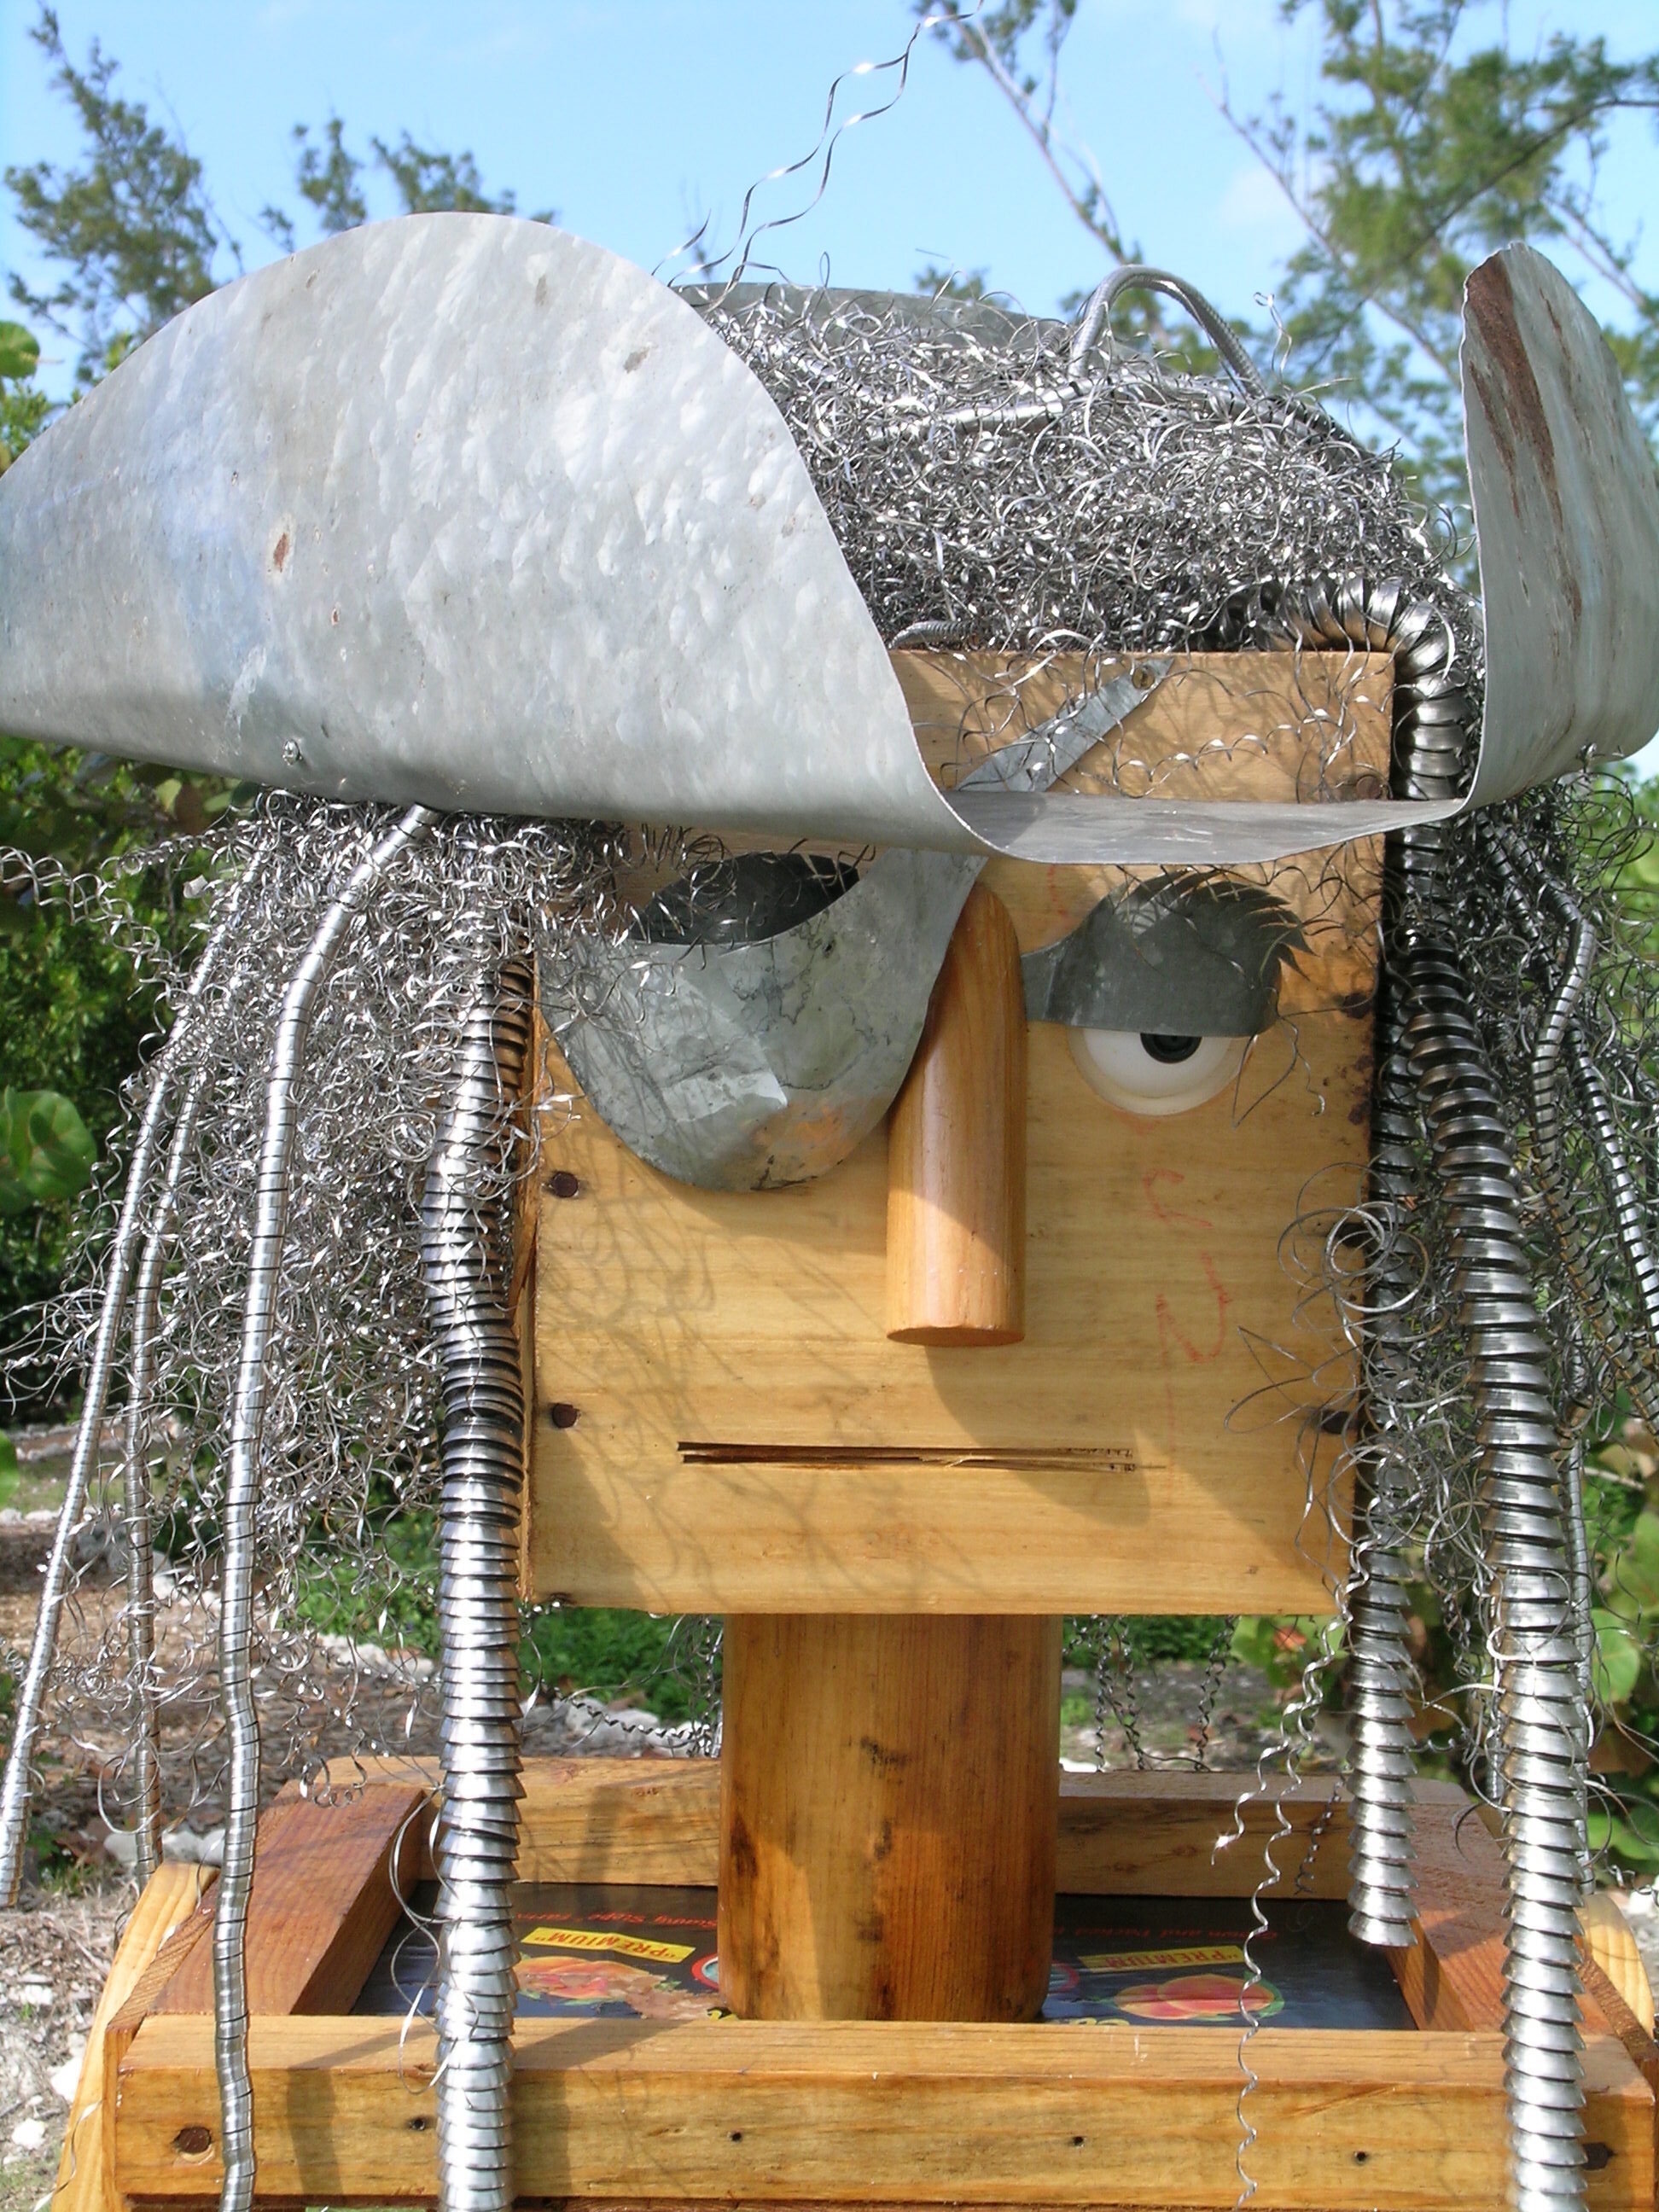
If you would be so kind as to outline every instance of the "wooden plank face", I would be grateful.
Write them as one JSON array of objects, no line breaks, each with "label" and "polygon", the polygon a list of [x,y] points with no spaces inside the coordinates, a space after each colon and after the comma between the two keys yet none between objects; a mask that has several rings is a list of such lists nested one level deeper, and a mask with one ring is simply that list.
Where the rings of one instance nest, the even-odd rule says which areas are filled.
[{"label": "wooden plank face", "polygon": [[[1238,2032],[1231,2028],[1104,2029],[1070,2022],[1008,2027],[887,2023],[534,2020],[515,2035],[514,2148],[519,2200],[1077,2205],[1218,2212],[1237,2202],[1242,2072]],[[1459,2212],[1507,2202],[1507,2151],[1501,2038],[1380,2031],[1284,2031],[1265,2027],[1250,2042],[1248,2166],[1261,2206],[1291,2212]],[[252,2021],[249,2035],[260,2196],[303,2203],[434,2202],[437,2187],[430,2026],[353,2019]],[[173,2018],[147,2021],[121,2066],[115,2176],[129,2199],[214,2203],[222,2182],[210,2023]],[[1636,2212],[1653,2201],[1653,2095],[1616,2040],[1599,2037],[1586,2050],[1586,2138],[1601,2149],[1587,2184],[1590,2212]]]},{"label": "wooden plank face", "polygon": [[[384,1783],[326,1804],[301,1796],[292,1784],[260,1816],[247,1925],[246,1972],[251,2010],[270,2014],[343,2012],[350,2006],[399,1915],[398,1893],[407,1886],[418,1844],[416,1817],[428,1796],[418,1783]],[[159,2014],[212,2011],[211,1946],[201,1942],[191,1952],[152,2008]],[[401,1862],[394,1881],[393,1855]]]},{"label": "wooden plank face", "polygon": [[[1334,1309],[1311,1279],[1333,1211],[1358,1193],[1368,1140],[1376,855],[1370,846],[1257,872],[1299,917],[1308,942],[1281,994],[1281,1020],[1254,1045],[1237,1085],[1181,1116],[1136,1116],[1107,1103],[1079,1073],[1064,1028],[1036,1023],[1029,1036],[1025,1339],[1015,1346],[942,1346],[890,1342],[885,1332],[887,1182],[884,1131],[817,1182],[763,1194],[713,1194],[672,1182],[625,1151],[572,1090],[545,1117],[541,1163],[544,1197],[536,1248],[537,1359],[529,1581],[537,1595],[665,1612],[1322,1612],[1343,1563],[1336,1440],[1318,1433],[1317,1408],[1344,1395],[1349,1374]],[[1249,733],[1307,712],[1308,659],[1241,655],[1233,725],[1212,673],[1202,718],[1172,712],[1137,747],[1172,747],[1189,783],[1223,763],[1226,796],[1251,782]],[[1124,874],[997,863],[985,872],[1028,951],[1067,932]],[[1386,689],[1375,662],[1331,655],[1347,672],[1354,759],[1387,760]],[[1262,741],[1259,796],[1279,795],[1284,764]]]}]

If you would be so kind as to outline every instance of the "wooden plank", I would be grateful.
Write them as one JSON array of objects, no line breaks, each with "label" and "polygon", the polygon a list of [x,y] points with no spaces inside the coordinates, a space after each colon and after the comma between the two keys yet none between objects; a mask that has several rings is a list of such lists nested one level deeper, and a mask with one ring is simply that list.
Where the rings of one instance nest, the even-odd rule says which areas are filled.
[{"label": "wooden plank", "polygon": [[529,1881],[606,1881],[714,1886],[718,1872],[720,1779],[717,1759],[582,1759],[526,1761],[520,1813],[519,1878]]},{"label": "wooden plank", "polygon": [[1324,1610],[1345,1553],[1322,1509],[1335,1440],[1305,1436],[1304,1422],[1346,1373],[1329,1304],[1285,1268],[1285,1233],[1313,1193],[1328,1204],[1358,1190],[1368,1141],[1370,1022],[1339,1012],[1297,1024],[1304,1066],[1293,1073],[1279,1036],[1268,1092],[1243,1118],[1231,1091],[1179,1118],[1121,1115],[1086,1086],[1059,1027],[1036,1024],[1030,1035],[1026,1340],[1017,1346],[941,1348],[888,1341],[885,1326],[887,1173],[884,1131],[827,1177],[761,1194],[694,1192],[655,1173],[579,1110],[544,1130],[543,1172],[574,1175],[583,1197],[544,1202],[538,1250],[538,1353],[531,1571],[538,1594],[655,1611],[1266,1612]]},{"label": "wooden plank", "polygon": [[1462,1792],[1430,1796],[1419,1784],[1415,1838],[1418,1945],[1389,1954],[1404,1997],[1419,2027],[1449,2032],[1498,2031],[1502,2024],[1504,1864],[1500,1848],[1473,1804]]},{"label": "wooden plank", "polygon": [[[1232,2205],[1238,2191],[1240,2038],[1231,2029],[1115,2030],[1067,2024],[1000,2027],[897,2024],[534,2021],[520,2028],[514,2133],[520,2197],[1068,2204],[1194,2208]],[[1258,2207],[1443,2212],[1506,2201],[1503,2052],[1497,2037],[1262,2029],[1249,2043],[1249,2168]],[[261,2194],[308,2202],[429,2200],[436,2181],[431,2033],[383,2021],[254,2021],[250,2039]],[[144,2023],[122,2068],[117,2179],[131,2197],[202,2202],[218,2191],[218,2116],[209,2022],[159,2016]],[[1646,2207],[1653,2189],[1652,2094],[1615,2039],[1601,2038],[1586,2050],[1587,2134],[1607,2154],[1589,2180],[1592,2207]]]},{"label": "wooden plank", "polygon": [[[1655,2010],[1653,1991],[1640,1951],[1626,1918],[1610,1891],[1595,1891],[1585,1899],[1580,1911],[1581,1942],[1584,1952],[1609,1985],[1634,2024],[1651,2045],[1655,2035]],[[1616,2030],[1625,2038],[1622,2027]]]},{"label": "wooden plank", "polygon": [[107,2117],[105,2099],[105,2045],[108,2028],[175,1928],[193,1914],[202,1887],[202,1869],[165,1863],[151,1875],[129,1917],[88,2029],[51,2200],[57,2212],[117,2212],[106,2158]]},{"label": "wooden plank", "polygon": [[[583,1107],[566,1070],[543,1133],[542,1176],[580,1194],[543,1202],[537,1264],[539,1312],[530,1576],[538,1594],[665,1612],[1322,1611],[1343,1548],[1324,1511],[1329,1440],[1304,1468],[1301,1414],[1342,1391],[1346,1362],[1333,1312],[1284,1261],[1290,1224],[1358,1191],[1367,1150],[1377,854],[1372,843],[1255,872],[1295,913],[1308,939],[1280,993],[1285,1020],[1255,1048],[1238,1091],[1168,1120],[1121,1114],[1085,1085],[1059,1027],[1037,1024],[1029,1039],[1026,1340],[1018,1346],[940,1347],[886,1341],[887,1176],[884,1133],[824,1178],[787,1191],[711,1194],[674,1184],[629,1156]],[[1068,784],[1097,788],[1108,755],[1133,787],[1207,797],[1357,796],[1386,780],[1392,674],[1386,657],[1255,653],[1185,659],[1116,736],[1069,772]],[[1075,696],[1085,670],[1076,655],[1015,668],[1006,655],[899,654],[895,664],[933,765],[965,765]],[[1066,933],[1127,872],[996,862],[984,872],[1027,951]],[[1325,787],[1309,789],[1310,759],[1334,763]]]},{"label": "wooden plank", "polygon": [[[1417,1946],[1389,1954],[1403,1996],[1419,2028],[1449,2033],[1501,2031],[1503,2022],[1504,1867],[1501,1848],[1484,1812],[1454,1784],[1420,1783],[1416,1786]],[[1619,2036],[1638,2064],[1652,2057],[1659,2081],[1659,2051],[1588,1956],[1584,1961],[1582,2011],[1587,2033]]]},{"label": "wooden plank", "polygon": [[[1250,653],[1184,654],[1122,726],[1060,779],[1056,789],[1182,799],[1297,802],[1388,796],[1394,674],[1391,657],[1345,653],[1289,654]],[[937,778],[949,786],[998,746],[1013,741],[1122,665],[1086,664],[1079,654],[1045,656],[1040,665],[1006,654],[904,652],[892,657],[923,754]],[[1232,872],[1269,887],[1297,913],[1309,938],[1309,951],[1281,984],[1281,1010],[1296,1015],[1371,989],[1371,954],[1364,922],[1377,898],[1382,841],[1362,841],[1341,850]],[[1038,867],[994,860],[981,880],[1010,907],[1026,949],[1065,933],[1106,892],[1157,871]]]},{"label": "wooden plank", "polygon": [[[413,1781],[376,1784],[321,1804],[289,1784],[260,1817],[247,1923],[246,1952],[250,2010],[264,2014],[343,2013],[353,2002],[399,1916],[398,1893],[412,1879],[416,1852],[413,1817],[426,1801],[427,1790]],[[212,2010],[211,1946],[198,1942],[155,2002],[155,2014],[204,2013]],[[395,1887],[393,1853],[399,1854]]]},{"label": "wooden plank", "polygon": [[[1152,1894],[1188,1898],[1248,1896],[1269,1873],[1265,1855],[1279,1828],[1280,1807],[1291,1836],[1273,1848],[1279,1880],[1268,1895],[1300,1885],[1300,1894],[1340,1899],[1346,1891],[1347,1808],[1336,1777],[1310,1777],[1276,1798],[1252,1799],[1240,1808],[1243,1834],[1232,1842],[1236,1804],[1251,1778],[1237,1772],[1118,1771],[1060,1775],[1057,1887],[1075,1894]],[[720,1781],[717,1760],[584,1758],[529,1759],[523,1772],[519,1879],[527,1881],[605,1881],[714,1886],[719,1867]],[[337,1761],[341,1777],[383,1774],[434,1788],[435,1761]],[[1447,1802],[1468,1802],[1453,1786]]]},{"label": "wooden plank", "polygon": [[[1174,655],[1166,675],[1119,728],[1060,779],[1060,789],[1164,797],[1294,801],[1386,798],[1394,674],[1392,655],[1337,651],[1291,653],[1209,652]],[[1078,698],[1088,682],[1099,684],[1134,666],[1071,653],[1043,655],[902,650],[890,655],[923,757],[936,780],[949,788],[998,748],[1022,736]],[[1322,753],[1328,765],[1318,781],[1316,761]]]},{"label": "wooden plank", "polygon": [[[200,1869],[200,1894],[190,1917],[176,1923],[111,2017],[103,2040],[103,2089],[106,2115],[115,2115],[118,2110],[118,2069],[139,2028],[185,1961],[198,1948],[210,1943],[214,1912],[216,1869]],[[113,2124],[106,2118],[103,2135],[106,2199],[113,2204],[118,2197],[113,2178]]]},{"label": "wooden plank", "polygon": [[1338,1900],[1346,1896],[1348,1814],[1337,1778],[1314,1777],[1277,1796],[1237,1802],[1254,1778],[1244,1773],[1111,1772],[1097,1775],[1066,1774],[1061,1787],[1058,1888],[1069,1893],[1205,1898],[1246,1897],[1262,1884],[1265,1898],[1296,1894]]}]

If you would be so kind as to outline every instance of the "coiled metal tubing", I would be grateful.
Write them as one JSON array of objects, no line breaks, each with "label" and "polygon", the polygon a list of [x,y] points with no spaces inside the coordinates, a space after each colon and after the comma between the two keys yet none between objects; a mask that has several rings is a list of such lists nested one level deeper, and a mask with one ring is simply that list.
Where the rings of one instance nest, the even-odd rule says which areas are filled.
[{"label": "coiled metal tubing", "polygon": [[466,1018],[449,1095],[428,1170],[422,1212],[421,1258],[440,1362],[443,1407],[439,1606],[442,1671],[441,1796],[433,1849],[439,1881],[438,2134],[440,2202],[445,2212],[510,2212],[514,2194],[509,2095],[516,1956],[509,1893],[517,1849],[521,1735],[516,1591],[525,1434],[519,1345],[510,1311],[511,1250],[507,1200],[518,1105],[531,1038],[532,998],[529,963],[512,961],[482,987]]},{"label": "coiled metal tubing", "polygon": [[[1651,1347],[1659,1339],[1659,1288],[1646,1239],[1640,1199],[1603,1086],[1577,1032],[1577,1014],[1598,947],[1595,930],[1576,904],[1548,881],[1522,840],[1503,825],[1488,822],[1478,826],[1487,859],[1504,884],[1506,912],[1531,953],[1549,1000],[1535,1041],[1529,1075],[1535,1169],[1557,1238],[1562,1263],[1599,1346],[1649,1425],[1659,1431],[1659,1379],[1654,1376]],[[1559,1079],[1564,1058],[1573,1071],[1587,1130],[1602,1170],[1617,1231],[1635,1282],[1646,1340],[1639,1341],[1611,1303],[1572,1204],[1564,1139]],[[1533,910],[1533,899],[1555,905],[1568,930],[1569,951],[1559,979],[1552,979],[1545,935]]]},{"label": "coiled metal tubing", "polygon": [[1367,1944],[1402,1948],[1415,1943],[1413,1795],[1416,1752],[1410,1729],[1413,1674],[1407,1636],[1408,1570],[1401,1534],[1408,1507],[1409,1480],[1390,1435],[1398,1390],[1410,1373],[1410,1344],[1403,1317],[1416,1285],[1401,1237],[1416,1124],[1397,994],[1385,976],[1379,993],[1377,1061],[1367,1210],[1376,1217],[1376,1255],[1368,1272],[1365,1302],[1366,1365],[1374,1385],[1359,1463],[1363,1483],[1350,1601],[1352,1711],[1350,1790],[1350,1929]]},{"label": "coiled metal tubing", "polygon": [[[1514,2201],[1518,2212],[1564,2212],[1583,2203],[1577,1922],[1585,1815],[1583,1727],[1559,1433],[1522,1223],[1521,1194],[1500,1096],[1474,1014],[1454,932],[1448,827],[1431,823],[1390,839],[1399,904],[1387,918],[1387,961],[1401,994],[1402,1040],[1448,1212],[1480,1440],[1482,1518],[1494,1575],[1499,1790],[1508,1877],[1504,1994],[1506,2075]],[[1285,597],[1279,617],[1295,640],[1393,651],[1395,662],[1395,793],[1427,801],[1455,797],[1467,778],[1467,704],[1449,625],[1431,605],[1410,602],[1401,586],[1354,579]]]},{"label": "coiled metal tubing", "polygon": [[0,1789],[0,1907],[15,1904],[20,1882],[30,1798],[30,1771],[70,1576],[70,1549],[85,1504],[88,1481],[97,1462],[101,1431],[139,1249],[144,1204],[180,1064],[194,1046],[197,1012],[232,935],[248,878],[232,892],[226,912],[204,945],[171,1034],[156,1058],[132,1153],[120,1213],[110,1249],[107,1277],[65,1489],[46,1571],[27,1668],[17,1702],[11,1746]]},{"label": "coiled metal tubing", "polygon": [[[1407,1635],[1408,1571],[1401,1534],[1408,1508],[1409,1476],[1390,1440],[1392,1407],[1410,1370],[1411,1347],[1406,1317],[1415,1282],[1402,1234],[1420,1123],[1406,1041],[1405,1009],[1397,981],[1384,970],[1378,982],[1377,1060],[1366,1206],[1376,1248],[1365,1291],[1365,1365],[1370,1384],[1349,1594],[1352,1714],[1350,1769],[1350,1929],[1362,1942],[1393,1948],[1413,1945],[1414,1741],[1410,1731],[1413,1671]],[[1395,658],[1395,740],[1443,714],[1446,693],[1438,686],[1451,641],[1433,609],[1394,582],[1375,586],[1352,580],[1270,599],[1266,605],[1280,641],[1390,653]],[[1384,913],[1398,915],[1404,893],[1402,854],[1392,845],[1385,860]]]},{"label": "coiled metal tubing", "polygon": [[124,1512],[127,1559],[127,1627],[130,1674],[139,1710],[133,1737],[136,1875],[141,1891],[161,1860],[161,1789],[159,1720],[155,1670],[155,1583],[149,1469],[153,1346],[161,1281],[177,1212],[179,1186],[192,1145],[209,1077],[208,1068],[198,1065],[187,1083],[177,1118],[161,1191],[139,1267],[132,1299],[127,1401],[124,1427]]},{"label": "coiled metal tubing", "polygon": [[256,2176],[252,2087],[248,2064],[246,1923],[252,1883],[259,1784],[259,1736],[252,1684],[251,1650],[254,1582],[255,1522],[267,1381],[266,1356],[273,1326],[285,1231],[298,1083],[319,995],[338,959],[352,926],[369,906],[386,872],[409,848],[428,836],[437,817],[433,810],[414,806],[374,843],[329,907],[287,985],[279,1016],[265,1096],[263,1136],[255,1184],[254,1214],[225,1486],[219,1645],[221,1692],[228,1749],[224,1849],[213,1937],[216,2066],[221,2098],[222,2212],[251,2212]]}]

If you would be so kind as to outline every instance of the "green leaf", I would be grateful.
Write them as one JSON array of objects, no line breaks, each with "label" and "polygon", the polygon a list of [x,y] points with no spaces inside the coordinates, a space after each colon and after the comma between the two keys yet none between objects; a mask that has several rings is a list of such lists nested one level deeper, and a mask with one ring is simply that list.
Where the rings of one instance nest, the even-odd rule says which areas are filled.
[{"label": "green leaf", "polygon": [[1632,1696],[1641,1674],[1643,1661],[1642,1644],[1616,1613],[1598,1608],[1591,1612],[1597,1640],[1594,1671],[1596,1694],[1606,1705],[1620,1705]]},{"label": "green leaf", "polygon": [[1604,1584],[1612,1609],[1624,1617],[1659,1605],[1659,1515],[1645,1510],[1638,1517],[1629,1540],[1609,1564]]},{"label": "green leaf", "polygon": [[14,321],[0,319],[0,377],[27,378],[33,374],[39,362],[40,349],[38,342],[25,326]]},{"label": "green leaf", "polygon": [[88,1183],[96,1156],[96,1145],[76,1107],[67,1097],[51,1091],[16,1091],[0,1088],[0,1217],[21,1213],[32,1206],[56,1202],[75,1195]]},{"label": "green leaf", "polygon": [[1273,1634],[1276,1625],[1270,1618],[1244,1616],[1238,1620],[1231,1643],[1231,1656],[1236,1661],[1265,1673],[1268,1671],[1273,1661]]},{"label": "green leaf", "polygon": [[1588,1841],[1592,1852],[1610,1848],[1629,1863],[1639,1867],[1659,1866],[1659,1808],[1639,1798],[1623,1808],[1624,1817],[1602,1805],[1594,1804],[1589,1809]]}]

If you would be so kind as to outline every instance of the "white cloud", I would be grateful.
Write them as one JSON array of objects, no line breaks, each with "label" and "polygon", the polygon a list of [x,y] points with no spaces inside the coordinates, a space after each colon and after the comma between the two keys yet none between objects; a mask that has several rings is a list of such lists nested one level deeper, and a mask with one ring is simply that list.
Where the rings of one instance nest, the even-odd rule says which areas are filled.
[{"label": "white cloud", "polygon": [[1233,236],[1248,236],[1258,251],[1276,256],[1290,250],[1302,240],[1303,228],[1276,180],[1260,162],[1251,161],[1234,171],[1222,193],[1215,212],[1218,228]]}]

